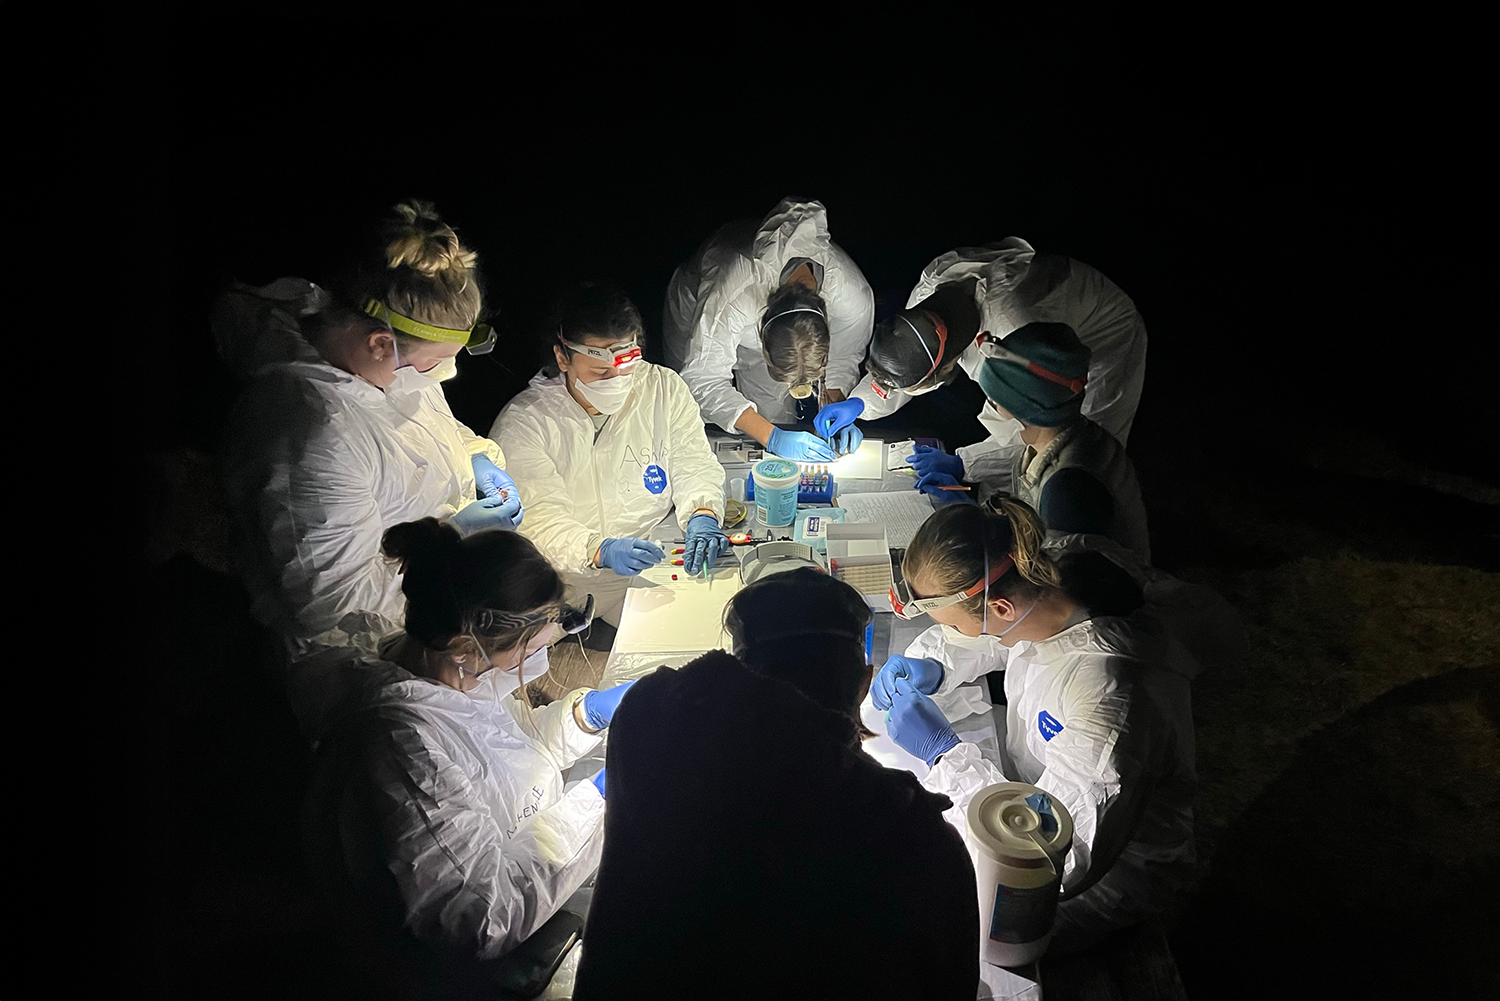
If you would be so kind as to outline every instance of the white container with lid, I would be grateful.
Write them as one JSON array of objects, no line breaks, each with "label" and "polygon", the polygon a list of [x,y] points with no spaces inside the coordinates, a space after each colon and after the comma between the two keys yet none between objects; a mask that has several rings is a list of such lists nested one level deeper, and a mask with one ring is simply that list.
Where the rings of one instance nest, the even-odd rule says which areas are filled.
[{"label": "white container with lid", "polygon": [[981,931],[981,959],[998,966],[1019,966],[1033,961],[1043,955],[1052,936],[1064,859],[1071,846],[1074,825],[1065,807],[1055,798],[1028,783],[1008,782],[985,787],[971,800],[967,812],[968,831],[978,849],[976,863]]}]

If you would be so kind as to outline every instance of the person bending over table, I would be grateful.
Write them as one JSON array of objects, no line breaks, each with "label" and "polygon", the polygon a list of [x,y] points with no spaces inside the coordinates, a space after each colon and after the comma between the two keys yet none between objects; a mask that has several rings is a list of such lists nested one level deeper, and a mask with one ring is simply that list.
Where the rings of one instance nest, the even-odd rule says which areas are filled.
[{"label": "person bending over table", "polygon": [[[1147,518],[1135,469],[1121,442],[1082,413],[1091,352],[1065,324],[1037,322],[1015,331],[982,362],[976,377],[987,398],[986,409],[1017,424],[1023,448],[1014,454],[1012,469],[1000,478],[970,483],[977,491],[956,490],[963,467],[929,469],[914,484],[938,504],[972,502],[1005,488],[1040,514],[1049,533],[1104,536],[1149,563],[1150,551]],[[920,456],[907,457],[915,463]]]},{"label": "person bending over table", "polygon": [[[913,396],[936,390],[956,379],[958,368],[974,379],[991,345],[1006,343],[1016,330],[1032,322],[1064,323],[1074,329],[1091,352],[1084,413],[1124,445],[1128,439],[1144,382],[1147,338],[1144,322],[1131,299],[1101,272],[1073,258],[1034,250],[1027,241],[1012,237],[988,246],[960,248],[938,257],[926,266],[904,309],[875,326],[866,361],[866,373],[849,399],[828,404],[815,416],[814,430],[826,439],[853,425],[856,418],[874,420],[896,412]],[[952,455],[918,448],[914,467],[922,474],[938,468],[978,481],[1007,475],[1021,446],[1020,425],[985,409],[977,416],[991,436]]]},{"label": "person bending over table", "polygon": [[850,256],[830,239],[826,209],[820,202],[783,199],[757,226],[748,221],[723,225],[671,278],[664,306],[663,331],[668,365],[680,371],[708,422],[753,437],[775,455],[796,461],[827,462],[858,447],[863,435],[858,429],[822,436],[776,426],[798,419],[799,404],[806,402],[810,413],[821,405],[843,400],[856,381],[875,315],[872,289]]},{"label": "person bending over table", "polygon": [[[1062,901],[1048,955],[1061,955],[1093,945],[1113,930],[1170,912],[1193,868],[1194,735],[1188,684],[1197,666],[1156,620],[1134,614],[1143,601],[1140,588],[1124,570],[1096,551],[1075,554],[1056,564],[1041,548],[1044,531],[1035,511],[1003,495],[990,506],[961,505],[940,509],[918,530],[902,561],[903,581],[892,589],[892,608],[904,618],[930,614],[942,639],[929,657],[892,656],[875,677],[871,701],[885,711],[890,738],[932,768],[923,784],[958,804],[949,819],[963,830],[968,803],[985,786],[1010,780],[1032,783],[1064,804],[1074,822],[1072,849],[1066,858]],[[977,746],[961,742],[930,696],[998,668],[1005,671],[1004,771],[982,757]],[[950,644],[962,655],[946,656]]]},{"label": "person bending over table", "polygon": [[735,594],[725,613],[734,655],[714,650],[677,671],[663,668],[639,681],[613,721],[607,760],[610,799],[602,857],[574,996],[582,1001],[637,997],[973,999],[978,985],[978,906],[974,869],[956,831],[941,819],[951,800],[925,791],[910,772],[883,767],[860,750],[859,706],[872,678],[863,641],[871,611],[851,586],[804,567],[765,578]]},{"label": "person bending over table", "polygon": [[603,772],[565,791],[562,770],[596,747],[630,684],[604,690],[578,689],[540,709],[514,698],[518,685],[546,670],[547,648],[566,634],[586,628],[591,612],[566,605],[562,580],[530,541],[513,532],[491,529],[463,537],[452,525],[429,518],[392,527],[384,534],[383,551],[403,567],[402,588],[407,600],[404,630],[385,638],[376,657],[332,648],[299,662],[293,672],[330,698],[301,704],[305,723],[319,742],[304,818],[310,868],[327,890],[339,896],[351,934],[366,928],[376,944],[367,955],[393,960],[416,950],[427,970],[480,975],[473,963],[505,956],[542,926],[593,872],[598,860],[606,780]]}]

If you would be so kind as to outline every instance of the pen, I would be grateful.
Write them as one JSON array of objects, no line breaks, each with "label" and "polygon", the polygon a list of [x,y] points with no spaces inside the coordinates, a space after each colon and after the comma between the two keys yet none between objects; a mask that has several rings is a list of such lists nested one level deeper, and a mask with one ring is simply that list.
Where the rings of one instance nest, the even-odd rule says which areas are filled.
[{"label": "pen", "polygon": [[711,590],[711,577],[709,569],[709,561],[705,558],[703,565],[703,574],[705,582],[709,590]]},{"label": "pen", "polygon": [[972,489],[970,486],[940,486],[935,489],[946,491],[968,491]]}]

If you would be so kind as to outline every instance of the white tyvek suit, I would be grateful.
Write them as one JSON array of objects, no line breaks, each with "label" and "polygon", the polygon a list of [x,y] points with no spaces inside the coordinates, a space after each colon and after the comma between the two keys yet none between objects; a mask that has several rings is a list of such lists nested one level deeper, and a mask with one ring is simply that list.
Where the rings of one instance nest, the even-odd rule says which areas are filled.
[{"label": "white tyvek suit", "polygon": [[671,370],[641,360],[634,365],[631,392],[623,408],[607,420],[597,437],[589,415],[568,392],[564,377],[539,375],[503,409],[490,431],[493,438],[506,442],[510,473],[526,500],[527,512],[520,529],[562,571],[572,601],[585,592],[595,594],[596,615],[615,625],[629,578],[593,565],[593,555],[603,538],[646,537],[674,509],[682,531],[696,509],[711,509],[722,524],[724,509],[724,471],[709,448],[698,406],[683,379]]},{"label": "white tyvek suit", "polygon": [[1004,668],[1006,698],[1004,773],[982,757],[977,747],[964,743],[945,754],[924,780],[925,787],[949,796],[955,804],[946,816],[966,835],[966,809],[975,794],[986,785],[1009,780],[1030,782],[1062,801],[1076,825],[1073,846],[1065,867],[1064,890],[1080,885],[1095,860],[1109,868],[1098,882],[1060,906],[1054,948],[1064,951],[1090,943],[1109,931],[1171,906],[1190,875],[1195,856],[1193,847],[1194,739],[1188,680],[1194,669],[1161,626],[1148,619],[1102,617],[1078,623],[1045,641],[1016,643],[1005,660],[986,667],[987,656],[973,651],[949,651],[934,628],[907,650],[914,657],[946,653],[944,690],[993,669]]},{"label": "white tyvek suit", "polygon": [[742,223],[723,226],[691,258],[676,270],[667,290],[663,325],[668,365],[679,370],[700,406],[704,420],[733,433],[739,415],[752,406],[771,423],[795,420],[795,405],[784,384],[772,381],[757,331],[769,294],[780,286],[785,266],[800,258],[812,262],[826,308],[830,342],[824,387],[848,393],[855,385],[873,327],[874,301],[870,286],[850,257],[829,238],[826,211],[821,203],[787,200],[778,204],[751,235]]},{"label": "white tyvek suit", "polygon": [[[1002,338],[1027,323],[1041,321],[1067,323],[1092,353],[1082,413],[1126,443],[1143,387],[1147,341],[1144,323],[1130,298],[1103,274],[1081,262],[1057,255],[1038,253],[1024,240],[1011,237],[985,247],[956,249],[929,262],[908,299],[907,308],[918,305],[942,285],[977,277],[975,296],[981,312],[981,330]],[[1020,424],[986,411],[978,419],[992,432],[988,440],[958,449],[967,479],[1008,483],[1015,453],[1023,446],[1019,439]],[[862,419],[871,420],[893,413],[911,398],[905,393],[892,392],[883,400],[865,378],[853,395],[866,402]],[[982,357],[972,344],[961,352],[960,364],[973,379]]]},{"label": "white tyvek suit", "polygon": [[482,453],[503,468],[505,458],[497,444],[474,434],[453,416],[440,385],[405,367],[387,391],[324,361],[300,334],[298,320],[327,301],[323,291],[302,279],[284,279],[263,288],[231,290],[216,303],[213,324],[222,358],[248,383],[232,413],[223,448],[228,496],[244,531],[243,571],[257,617],[285,639],[294,657],[301,655],[352,611],[366,613],[371,633],[398,629],[405,613],[398,568],[380,554],[381,535],[391,525],[424,517],[448,517],[477,497],[470,457]]},{"label": "white tyvek suit", "polygon": [[311,855],[323,866],[343,871],[320,876],[345,878],[360,894],[378,901],[389,896],[392,877],[405,925],[419,940],[453,945],[481,960],[500,956],[532,934],[596,871],[602,846],[603,799],[591,781],[565,791],[561,772],[598,745],[600,738],[578,728],[571,711],[583,688],[526,716],[510,695],[497,697],[487,684],[469,694],[411,674],[394,663],[344,651],[320,653],[322,682],[344,691],[337,710],[320,720],[324,744],[307,816]]}]

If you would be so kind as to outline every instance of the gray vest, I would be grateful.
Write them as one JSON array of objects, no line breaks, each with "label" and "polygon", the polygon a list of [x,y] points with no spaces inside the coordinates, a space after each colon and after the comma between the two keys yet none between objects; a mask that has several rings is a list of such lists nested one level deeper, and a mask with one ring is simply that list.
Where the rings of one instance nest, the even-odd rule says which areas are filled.
[{"label": "gray vest", "polygon": [[1146,513],[1133,464],[1118,439],[1087,418],[1081,417],[1051,441],[1023,473],[1021,466],[1026,452],[1020,452],[1015,461],[1012,484],[1014,495],[1039,511],[1042,492],[1048,480],[1061,469],[1078,467],[1096,477],[1109,492],[1114,502],[1113,517],[1104,535],[1149,563],[1150,555]]}]

